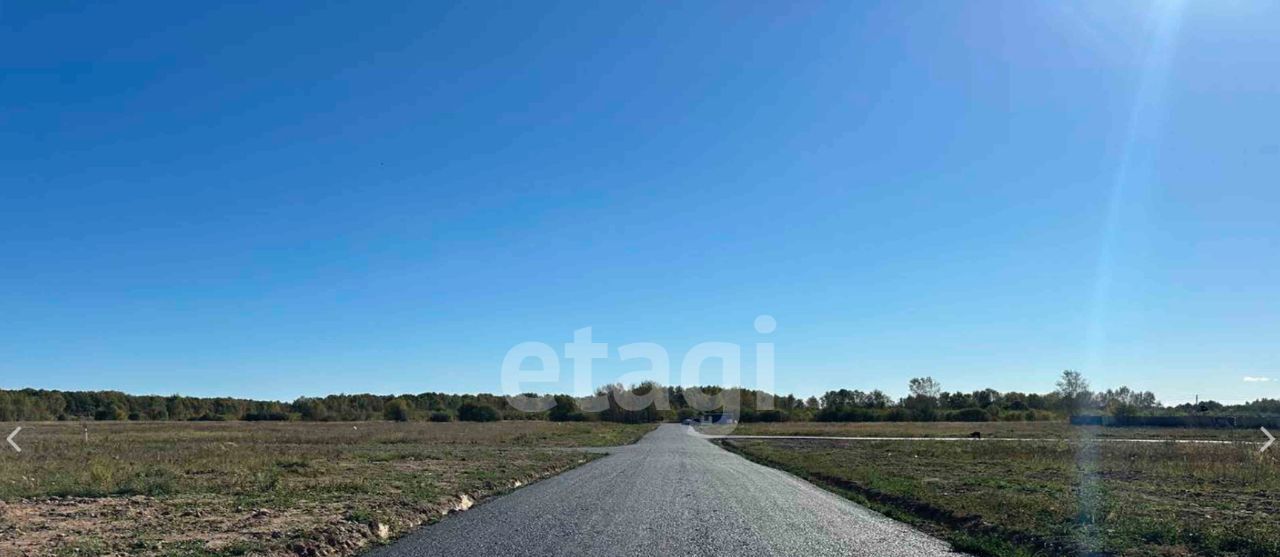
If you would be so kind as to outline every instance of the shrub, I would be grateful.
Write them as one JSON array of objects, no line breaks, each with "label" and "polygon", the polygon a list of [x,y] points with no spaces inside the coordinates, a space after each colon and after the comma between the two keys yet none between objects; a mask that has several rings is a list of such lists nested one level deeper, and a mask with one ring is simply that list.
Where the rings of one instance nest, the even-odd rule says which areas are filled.
[{"label": "shrub", "polygon": [[404,422],[409,421],[411,416],[409,407],[402,399],[394,399],[387,404],[384,408],[384,418],[391,421]]},{"label": "shrub", "polygon": [[576,411],[568,413],[562,416],[558,419],[553,421],[578,422],[587,421],[587,416],[581,412]]},{"label": "shrub", "polygon": [[834,408],[826,408],[818,412],[814,417],[814,421],[825,422],[833,422],[840,421],[840,413],[838,409]]},{"label": "shrub", "polygon": [[952,421],[963,422],[985,422],[993,420],[991,414],[985,410],[978,408],[966,408],[951,413],[948,418]]},{"label": "shrub", "polygon": [[1135,406],[1127,404],[1120,404],[1115,407],[1112,413],[1115,418],[1122,420],[1129,418],[1137,417],[1139,413],[1137,408]]},{"label": "shrub", "polygon": [[883,419],[889,422],[901,422],[910,421],[911,415],[909,412],[902,408],[893,408],[884,414]]},{"label": "shrub", "polygon": [[458,419],[463,421],[484,422],[498,421],[501,417],[497,409],[488,405],[466,402],[461,405],[458,410]]},{"label": "shrub", "polygon": [[1006,412],[1001,414],[997,421],[1014,422],[1026,421],[1026,413],[1022,412]]},{"label": "shrub", "polygon": [[[815,420],[823,422],[868,422],[877,421],[881,418],[881,414],[873,410],[859,407],[833,407],[821,410],[818,414],[814,416]],[[895,420],[890,421],[905,421],[905,418]],[[889,420],[886,414],[884,419]]]},{"label": "shrub", "polygon": [[[915,408],[910,411],[910,417],[908,421],[914,421],[927,422],[936,421],[939,413],[931,406],[921,406]],[[985,413],[986,412],[980,409],[974,409],[981,412]]]},{"label": "shrub", "polygon": [[430,421],[435,422],[448,422],[452,421],[452,415],[446,412],[436,411],[438,412],[432,412],[429,417]]},{"label": "shrub", "polygon": [[757,416],[758,421],[771,423],[776,422],[784,422],[789,420],[789,415],[780,410],[774,409],[772,410],[767,410],[759,412]]},{"label": "shrub", "polygon": [[577,411],[576,404],[572,396],[565,395],[557,395],[553,398],[555,404],[548,413],[549,419],[553,421],[582,421],[583,417],[581,413]]},{"label": "shrub", "polygon": [[124,420],[128,417],[126,413],[121,407],[114,405],[101,408],[94,413],[94,419],[98,421],[119,421]]}]

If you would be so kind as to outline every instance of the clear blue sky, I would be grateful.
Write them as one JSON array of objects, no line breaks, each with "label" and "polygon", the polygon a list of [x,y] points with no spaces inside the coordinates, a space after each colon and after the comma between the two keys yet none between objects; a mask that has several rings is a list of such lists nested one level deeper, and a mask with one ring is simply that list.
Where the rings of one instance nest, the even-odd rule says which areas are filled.
[{"label": "clear blue sky", "polygon": [[[344,392],[497,391],[503,354],[519,341],[568,342],[576,328],[591,326],[599,343],[661,342],[676,358],[698,341],[775,342],[779,391],[808,395],[843,386],[903,394],[908,377],[932,374],[945,388],[1047,391],[1062,368],[1080,369],[1096,385],[1151,389],[1165,401],[1280,397],[1280,4],[1265,2],[1105,2],[603,3],[278,2],[214,7],[207,3],[3,2],[0,20],[0,386],[277,398]],[[596,384],[635,367],[615,361],[597,364]],[[757,335],[751,321],[761,313],[777,318],[777,332]]]}]

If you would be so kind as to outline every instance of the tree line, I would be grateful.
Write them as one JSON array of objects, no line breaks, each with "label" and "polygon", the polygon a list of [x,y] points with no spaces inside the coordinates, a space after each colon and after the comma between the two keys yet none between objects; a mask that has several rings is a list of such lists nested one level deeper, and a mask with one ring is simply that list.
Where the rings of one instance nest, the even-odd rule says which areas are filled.
[{"label": "tree line", "polygon": [[840,389],[804,399],[749,389],[725,389],[714,385],[691,389],[648,382],[628,387],[619,384],[605,385],[588,398],[559,395],[526,399],[537,402],[535,411],[502,395],[429,393],[402,395],[342,394],[284,402],[217,397],[131,395],[115,391],[0,390],[0,421],[98,420],[103,421],[361,421],[378,420],[485,421],[508,420],[600,421],[646,423],[721,416],[728,401],[734,419],[747,422],[814,421],[1024,421],[1060,420],[1076,414],[1135,415],[1280,415],[1280,400],[1263,399],[1242,405],[1228,406],[1213,401],[1164,407],[1150,391],[1137,391],[1124,387],[1094,392],[1080,373],[1068,370],[1061,375],[1054,391],[1046,393],[1001,392],[991,389],[946,392],[931,376],[910,379],[907,396],[896,399],[883,392]]}]

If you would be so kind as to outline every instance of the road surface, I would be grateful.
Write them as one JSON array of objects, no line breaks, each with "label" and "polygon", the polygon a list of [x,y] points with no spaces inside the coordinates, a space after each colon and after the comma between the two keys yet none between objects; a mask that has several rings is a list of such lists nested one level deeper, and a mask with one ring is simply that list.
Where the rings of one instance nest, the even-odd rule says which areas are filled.
[{"label": "road surface", "polygon": [[372,552],[371,557],[405,557],[475,555],[495,556],[608,555],[738,556],[743,555],[816,556],[820,555],[913,556],[958,555],[944,542],[850,502],[785,473],[752,462],[718,448],[700,436],[690,435],[688,426],[664,424],[632,446],[615,448],[611,455],[549,479],[543,480],[417,531],[391,545]]}]

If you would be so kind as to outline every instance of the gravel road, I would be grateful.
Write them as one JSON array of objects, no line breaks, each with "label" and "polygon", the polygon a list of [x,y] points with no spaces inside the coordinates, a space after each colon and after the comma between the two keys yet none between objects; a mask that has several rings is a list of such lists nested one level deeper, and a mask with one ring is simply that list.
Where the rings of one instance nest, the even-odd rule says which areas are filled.
[{"label": "gravel road", "polygon": [[682,425],[664,424],[634,445],[613,449],[609,456],[516,491],[414,532],[397,542],[368,554],[372,557],[487,555],[550,556],[554,555],[705,556],[773,555],[784,556],[926,556],[958,555],[946,543],[834,495],[786,473],[762,466],[720,449]]}]

